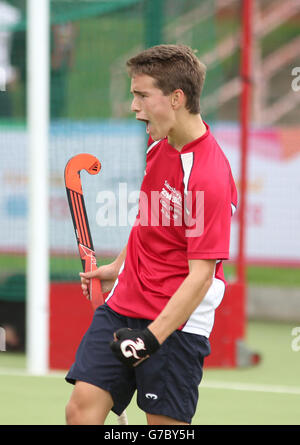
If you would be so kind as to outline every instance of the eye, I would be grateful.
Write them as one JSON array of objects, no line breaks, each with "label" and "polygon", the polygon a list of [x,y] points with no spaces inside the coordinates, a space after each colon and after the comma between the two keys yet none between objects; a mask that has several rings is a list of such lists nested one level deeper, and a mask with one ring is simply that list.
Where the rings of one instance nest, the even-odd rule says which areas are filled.
[{"label": "eye", "polygon": [[147,97],[147,94],[144,92],[138,92],[136,93],[138,97],[143,98]]}]

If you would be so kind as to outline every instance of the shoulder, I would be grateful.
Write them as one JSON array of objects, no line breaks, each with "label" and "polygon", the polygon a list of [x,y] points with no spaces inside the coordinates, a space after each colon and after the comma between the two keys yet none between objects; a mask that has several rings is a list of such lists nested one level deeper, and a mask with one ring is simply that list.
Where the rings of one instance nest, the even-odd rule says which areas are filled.
[{"label": "shoulder", "polygon": [[228,182],[231,174],[231,168],[228,160],[221,148],[212,134],[211,134],[206,139],[204,144],[195,147],[192,158],[189,162],[193,165],[191,173],[195,180],[198,180],[206,183],[215,185],[224,183],[224,181]]}]

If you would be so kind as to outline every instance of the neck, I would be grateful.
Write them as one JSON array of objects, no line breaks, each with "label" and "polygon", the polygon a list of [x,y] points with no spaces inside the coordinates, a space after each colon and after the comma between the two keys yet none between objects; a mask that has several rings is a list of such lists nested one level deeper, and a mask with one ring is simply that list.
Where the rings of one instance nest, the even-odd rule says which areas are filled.
[{"label": "neck", "polygon": [[176,150],[181,151],[184,146],[205,134],[206,130],[206,127],[202,119],[200,114],[194,115],[188,114],[188,116],[183,116],[183,119],[179,119],[175,127],[169,132],[168,139],[169,144],[173,146]]}]

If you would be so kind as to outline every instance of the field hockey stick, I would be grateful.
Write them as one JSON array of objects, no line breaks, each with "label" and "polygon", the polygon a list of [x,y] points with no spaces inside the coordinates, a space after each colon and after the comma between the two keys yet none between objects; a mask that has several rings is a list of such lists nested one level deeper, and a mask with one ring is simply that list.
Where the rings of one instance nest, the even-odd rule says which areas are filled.
[{"label": "field hockey stick", "polygon": [[[67,195],[74,228],[83,269],[84,272],[89,272],[97,269],[96,257],[88,221],[83,194],[80,175],[81,170],[85,170],[90,174],[98,174],[101,168],[101,164],[97,158],[89,154],[80,154],[71,158],[66,165],[64,175]],[[94,310],[100,305],[104,303],[104,300],[99,279],[95,278],[89,280],[89,293],[88,297]]]},{"label": "field hockey stick", "polygon": [[[97,269],[97,265],[94,247],[89,226],[82,188],[80,174],[81,170],[85,170],[92,175],[98,174],[101,168],[101,163],[95,156],[88,154],[79,154],[70,159],[66,165],[64,174],[67,196],[78,246],[80,256],[84,272],[88,272]],[[92,305],[94,312],[98,306],[104,303],[104,298],[102,292],[100,280],[96,278],[90,279],[89,286],[89,299]],[[118,418],[118,425],[127,425],[128,422],[125,410]]]}]

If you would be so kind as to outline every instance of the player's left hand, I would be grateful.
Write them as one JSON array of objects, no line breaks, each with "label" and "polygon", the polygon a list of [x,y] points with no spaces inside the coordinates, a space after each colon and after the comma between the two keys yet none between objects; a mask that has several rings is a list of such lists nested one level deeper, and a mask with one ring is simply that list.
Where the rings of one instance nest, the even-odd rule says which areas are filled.
[{"label": "player's left hand", "polygon": [[159,349],[160,345],[156,338],[148,328],[144,330],[124,328],[117,331],[114,335],[114,341],[109,344],[113,352],[119,360],[127,366],[134,367],[138,365]]}]

